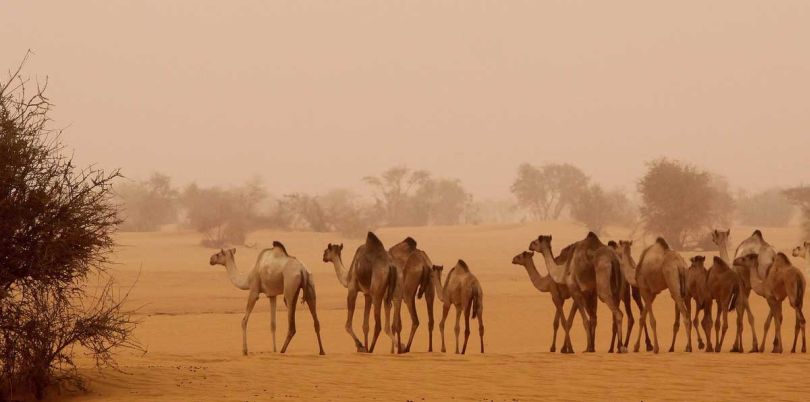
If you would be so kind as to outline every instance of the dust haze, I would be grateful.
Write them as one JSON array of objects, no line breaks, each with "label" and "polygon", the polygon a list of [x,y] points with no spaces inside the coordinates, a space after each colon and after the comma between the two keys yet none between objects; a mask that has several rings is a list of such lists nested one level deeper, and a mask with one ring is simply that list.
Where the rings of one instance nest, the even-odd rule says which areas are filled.
[{"label": "dust haze", "polygon": [[50,80],[49,95],[57,105],[53,116],[79,163],[121,168],[127,177],[144,178],[156,170],[182,183],[195,181],[207,185],[240,183],[258,174],[273,193],[325,191],[337,187],[363,188],[362,177],[399,165],[428,170],[441,177],[458,178],[475,197],[505,198],[520,163],[568,162],[577,166],[598,183],[632,188],[645,169],[644,162],[664,156],[692,163],[727,178],[732,186],[757,190],[806,182],[806,141],[810,119],[810,55],[808,48],[810,5],[795,0],[767,3],[737,1],[654,4],[643,2],[346,2],[119,2],[4,3],[0,17],[0,66],[16,66],[29,48],[35,52],[25,71]]}]

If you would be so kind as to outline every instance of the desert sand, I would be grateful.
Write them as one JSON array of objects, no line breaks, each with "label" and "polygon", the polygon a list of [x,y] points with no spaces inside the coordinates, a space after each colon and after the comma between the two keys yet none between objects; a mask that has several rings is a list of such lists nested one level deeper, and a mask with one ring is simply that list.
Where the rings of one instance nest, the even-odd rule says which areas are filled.
[{"label": "desert sand", "polygon": [[[388,355],[389,340],[382,333],[380,347],[373,355],[356,353],[349,335],[344,332],[346,293],[337,280],[332,265],[321,262],[323,249],[328,242],[345,242],[344,258],[349,259],[363,239],[348,239],[336,234],[264,231],[251,234],[248,242],[258,244],[256,248],[238,247],[237,263],[242,271],[250,270],[261,248],[278,239],[309,267],[315,279],[326,356],[318,356],[311,318],[305,308],[297,310],[298,331],[286,355],[272,353],[268,302],[262,297],[253,313],[248,330],[249,356],[241,356],[240,324],[247,294],[229,284],[224,268],[207,264],[213,250],[200,247],[198,235],[190,232],[120,233],[112,271],[123,287],[136,281],[127,306],[138,309],[136,337],[147,349],[146,353],[124,351],[119,354],[120,370],[95,370],[89,361],[79,361],[90,388],[87,393],[51,394],[74,401],[324,400],[439,401],[453,400],[504,401],[557,400],[806,400],[810,355],[729,354],[730,341],[721,354],[683,353],[685,341],[681,334],[675,353],[607,354],[610,332],[608,309],[600,304],[596,354],[583,354],[585,339],[579,317],[573,329],[575,355],[550,354],[551,327],[554,311],[549,295],[534,290],[523,267],[511,265],[511,259],[539,234],[553,234],[555,250],[586,235],[583,227],[561,221],[519,225],[475,226],[382,229],[377,232],[388,247],[410,234],[438,265],[452,266],[458,258],[464,258],[483,285],[487,354],[479,355],[477,330],[474,326],[467,356],[427,352],[427,319],[424,302],[417,301],[421,323],[410,355]],[[664,293],[655,302],[660,344],[665,351],[671,342],[674,305]],[[767,239],[785,252],[798,242],[798,228],[762,229]],[[760,337],[766,312],[765,300],[752,296]],[[793,312],[787,309],[783,335],[788,343],[793,337]],[[278,337],[282,341],[287,329],[283,303],[279,303]],[[733,227],[732,245],[751,233],[752,228]],[[628,231],[610,227],[604,240],[625,237]],[[438,321],[442,312],[437,302],[434,341],[439,345]],[[354,320],[358,332],[362,321],[362,297]],[[453,350],[452,319],[448,323],[448,349]],[[403,318],[404,336],[411,324],[406,314]],[[750,332],[746,328],[744,348],[750,348]],[[805,260],[794,259],[794,263],[806,272]],[[542,260],[535,256],[539,271],[546,272]],[[638,256],[644,246],[637,240],[634,253]],[[734,328],[734,314],[730,314],[730,334]]]}]

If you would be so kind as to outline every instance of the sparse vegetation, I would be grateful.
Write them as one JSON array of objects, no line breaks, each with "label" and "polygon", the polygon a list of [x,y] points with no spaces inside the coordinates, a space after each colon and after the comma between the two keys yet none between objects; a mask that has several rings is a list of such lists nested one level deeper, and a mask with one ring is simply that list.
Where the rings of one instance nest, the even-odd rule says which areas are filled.
[{"label": "sparse vegetation", "polygon": [[589,179],[581,170],[571,164],[546,164],[539,168],[529,164],[522,164],[518,169],[518,176],[510,188],[519,205],[527,210],[534,219],[545,220],[559,219],[562,213],[587,191]]},{"label": "sparse vegetation", "polygon": [[795,213],[795,207],[781,189],[770,189],[754,194],[741,194],[735,199],[737,215],[741,223],[749,226],[760,227],[779,227],[788,225]]},{"label": "sparse vegetation", "polygon": [[123,220],[120,229],[124,231],[142,232],[155,231],[162,225],[176,222],[178,213],[177,204],[178,191],[171,186],[171,179],[166,175],[159,173],[153,173],[148,180],[134,182],[130,181],[118,184],[114,189],[121,203]]},{"label": "sparse vegetation", "polygon": [[792,202],[798,205],[802,213],[802,227],[804,235],[804,239],[810,239],[810,187],[806,186],[801,186],[785,190],[784,195]]},{"label": "sparse vegetation", "polygon": [[[0,223],[0,366],[0,399],[11,400],[30,393],[40,400],[44,395],[46,388],[57,383],[82,387],[82,382],[75,369],[74,357],[79,346],[101,366],[114,365],[113,353],[119,347],[137,347],[131,336],[135,324],[122,308],[122,299],[115,297],[113,282],[103,273],[114,244],[112,235],[120,221],[113,197],[112,182],[120,176],[117,171],[108,172],[92,168],[79,169],[70,157],[63,156],[59,130],[51,130],[48,117],[51,105],[44,92],[47,85],[37,85],[34,93],[26,92],[31,82],[20,76],[18,69],[0,87]],[[88,291],[89,278],[101,278],[102,290],[96,294]]]}]

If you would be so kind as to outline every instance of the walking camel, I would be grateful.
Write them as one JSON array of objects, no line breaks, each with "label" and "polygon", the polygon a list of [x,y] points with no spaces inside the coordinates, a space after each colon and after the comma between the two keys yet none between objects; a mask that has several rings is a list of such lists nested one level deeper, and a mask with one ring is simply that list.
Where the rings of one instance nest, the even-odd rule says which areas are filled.
[{"label": "walking camel", "polygon": [[[550,294],[555,307],[555,316],[553,322],[553,333],[552,344],[550,348],[550,352],[556,352],[556,342],[559,325],[562,319],[564,327],[565,325],[564,302],[571,297],[567,286],[557,283],[548,275],[543,276],[537,270],[533,260],[534,252],[530,251],[525,251],[513,257],[512,264],[524,266],[533,285],[538,291]],[[560,353],[574,353],[570,344],[564,344]],[[576,306],[572,304],[571,314],[575,314],[576,310]]]},{"label": "walking camel", "polygon": [[[586,331],[588,340],[586,352],[595,352],[595,333],[597,322],[597,300],[604,302],[611,311],[615,328],[619,339],[622,339],[622,323],[623,315],[618,307],[621,294],[621,274],[618,259],[612,249],[602,243],[594,233],[589,232],[586,238],[573,244],[573,248],[569,251],[571,255],[563,267],[554,261],[550,246],[551,236],[540,236],[530,244],[530,250],[542,252],[550,274],[555,282],[567,285],[580,313],[586,317],[587,326]],[[574,317],[570,314],[564,327],[567,332],[570,328]],[[627,352],[623,345],[618,348],[619,353]],[[570,343],[570,334],[566,333],[566,343]]]},{"label": "walking camel", "polygon": [[[664,239],[659,237],[654,244],[644,250],[637,266],[631,255],[632,241],[620,241],[621,267],[626,279],[633,285],[638,287],[644,300],[644,308],[641,315],[641,326],[645,325],[647,315],[650,315],[650,324],[653,331],[654,353],[659,353],[656,322],[652,307],[655,298],[663,289],[668,289],[675,303],[677,311],[673,328],[673,342],[670,348],[670,352],[674,351],[674,345],[680,325],[680,317],[685,321],[687,340],[686,352],[692,352],[691,331],[691,321],[684,300],[686,289],[686,283],[685,279],[686,267],[685,261],[678,253],[671,249]],[[633,351],[639,351],[641,334],[640,331]]]},{"label": "walking camel", "polygon": [[320,325],[316,310],[316,296],[314,283],[306,267],[296,258],[288,255],[284,245],[276,241],[271,249],[265,249],[259,255],[252,271],[246,274],[239,271],[235,262],[236,249],[222,250],[210,257],[210,265],[221,265],[226,268],[229,278],[233,285],[242,290],[249,290],[248,300],[244,316],[241,323],[243,344],[242,349],[243,355],[247,355],[247,326],[250,315],[260,294],[264,294],[269,298],[271,310],[271,328],[273,343],[273,351],[276,352],[276,297],[283,294],[288,313],[288,333],[280,353],[285,353],[296,331],[295,314],[299,291],[303,289],[303,302],[307,303],[314,322],[314,327],[318,342],[320,356],[325,354],[320,335]]},{"label": "walking camel", "polygon": [[471,273],[467,264],[462,260],[458,260],[457,265],[448,272],[444,284],[441,283],[442,266],[432,266],[431,280],[438,296],[443,303],[443,314],[439,325],[442,339],[442,352],[446,352],[444,330],[447,317],[451,306],[455,306],[456,314],[456,323],[454,328],[456,343],[455,354],[459,353],[460,316],[463,310],[465,321],[464,343],[460,353],[465,355],[470,333],[470,316],[478,319],[480,342],[480,352],[484,353],[483,293],[480,283],[476,277]]},{"label": "walking camel", "polygon": [[[640,293],[637,287],[631,285],[622,274],[622,291],[620,300],[624,305],[628,320],[627,331],[623,345],[628,349],[631,335],[635,322],[630,301],[632,299],[638,308],[640,314],[643,309],[643,302],[641,298]],[[646,351],[653,351],[653,346],[646,325],[638,329],[644,332]],[[614,346],[614,337],[617,345],[621,344],[621,340],[616,338],[616,332],[614,328],[611,343],[611,347],[608,353],[613,352]],[[618,243],[612,240],[607,244],[618,256]]]},{"label": "walking camel", "polygon": [[[749,324],[752,329],[752,352],[757,352],[759,348],[755,328],[754,318],[749,306],[749,295],[745,291],[745,283],[738,269],[731,269],[732,262],[728,253],[728,242],[730,235],[730,230],[712,230],[712,240],[718,247],[719,257],[715,257],[713,266],[709,271],[707,283],[711,298],[717,303],[717,315],[714,322],[717,343],[716,352],[720,352],[727,328],[727,312],[735,309],[737,315],[735,337],[731,352],[742,352],[743,316],[747,313]],[[720,326],[721,314],[723,319],[722,338],[720,334]]]},{"label": "walking camel", "polygon": [[791,353],[795,353],[799,330],[802,334],[802,353],[806,353],[805,320],[802,310],[806,281],[801,271],[793,265],[785,254],[779,252],[774,256],[772,264],[766,271],[764,279],[760,279],[756,271],[759,264],[762,260],[759,255],[754,253],[734,259],[735,265],[744,266],[749,270],[752,289],[759,294],[763,294],[768,302],[771,313],[766,321],[763,333],[763,344],[760,348],[764,349],[764,341],[767,336],[772,316],[775,321],[775,339],[773,347],[773,353],[782,353],[783,347],[781,334],[782,314],[782,303],[786,297],[795,311],[795,323],[794,338]]},{"label": "walking camel", "polygon": [[[691,311],[692,301],[695,300],[695,310],[693,322],[693,327],[696,333],[698,342],[698,348],[702,350],[706,346],[703,341],[700,332],[701,326],[703,329],[708,342],[711,336],[711,317],[710,315],[711,299],[708,288],[708,272],[705,266],[705,256],[699,255],[690,259],[691,264],[686,271],[686,289],[684,301],[688,311]],[[703,312],[703,321],[698,320],[701,312]]]},{"label": "walking camel", "polygon": [[[411,318],[411,330],[407,344],[403,348],[403,352],[409,352],[417,329],[420,324],[416,308],[416,298],[424,297],[427,308],[429,340],[428,351],[433,352],[433,341],[434,319],[433,305],[435,294],[434,289],[431,285],[431,272],[433,265],[429,257],[424,251],[417,248],[417,243],[412,237],[408,237],[401,242],[391,247],[388,251],[401,274],[401,296],[407,307]],[[398,315],[401,310],[395,307],[395,320],[399,320],[401,327],[401,319]]]},{"label": "walking camel", "polygon": [[[368,232],[365,244],[357,248],[351,264],[347,270],[342,261],[341,255],[343,244],[329,244],[324,252],[323,261],[333,263],[337,277],[342,286],[348,289],[347,302],[348,313],[345,328],[354,341],[358,352],[364,352],[373,353],[379,335],[382,329],[381,320],[381,310],[384,302],[386,308],[385,321],[385,332],[392,339],[391,353],[399,349],[399,329],[395,320],[393,329],[390,323],[390,309],[396,295],[397,283],[397,269],[382,243],[374,233]],[[365,296],[365,305],[363,329],[364,333],[364,343],[359,340],[353,329],[353,319],[358,291]],[[368,340],[370,310],[373,305],[374,311],[375,326],[371,345]]]}]

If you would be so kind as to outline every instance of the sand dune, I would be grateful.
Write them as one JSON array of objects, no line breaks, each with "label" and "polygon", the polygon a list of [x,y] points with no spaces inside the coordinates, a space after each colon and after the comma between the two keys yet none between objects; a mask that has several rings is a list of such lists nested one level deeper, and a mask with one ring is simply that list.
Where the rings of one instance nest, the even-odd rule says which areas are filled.
[{"label": "sand dune", "polygon": [[[138,310],[139,326],[135,335],[149,348],[145,354],[124,352],[119,356],[122,372],[106,369],[99,372],[83,361],[83,372],[90,380],[90,393],[66,395],[72,400],[116,401],[121,400],[360,400],[497,400],[729,400],[733,399],[800,400],[807,398],[806,374],[810,369],[810,356],[800,355],[683,353],[684,339],[681,334],[676,353],[613,355],[607,353],[610,331],[608,309],[600,305],[596,354],[549,354],[553,308],[549,295],[538,293],[529,282],[524,269],[510,264],[511,258],[527,247],[530,240],[540,233],[553,233],[555,250],[585,235],[583,227],[562,222],[523,225],[381,229],[378,233],[387,246],[411,234],[437,264],[451,265],[462,256],[481,280],[484,292],[487,355],[478,355],[477,328],[470,339],[472,353],[465,356],[427,352],[427,319],[424,302],[418,301],[421,324],[411,354],[398,356],[388,355],[389,340],[382,335],[380,347],[373,356],[355,353],[350,337],[345,333],[345,292],[336,279],[332,266],[320,261],[326,242],[344,242],[348,254],[362,241],[331,234],[284,232],[257,232],[250,238],[261,247],[279,239],[314,272],[326,356],[318,356],[311,319],[305,309],[297,310],[298,330],[287,355],[272,354],[268,303],[261,299],[252,315],[248,335],[250,356],[241,356],[240,326],[246,294],[230,285],[223,268],[208,266],[208,258],[214,251],[197,246],[198,236],[192,233],[121,233],[114,272],[122,285],[138,280],[128,304]],[[674,306],[664,294],[655,303],[660,345],[666,351],[671,340]],[[764,229],[765,237],[786,252],[799,239],[797,229]],[[243,272],[251,268],[260,249],[238,249],[237,262]],[[763,300],[754,296],[753,305],[760,334],[767,307]],[[573,327],[574,347],[579,353],[584,347],[584,335],[580,321]],[[751,228],[732,228],[732,244],[751,233]],[[784,337],[792,340],[793,311],[787,311]],[[448,323],[448,348],[453,350],[452,319]],[[286,333],[286,320],[279,320],[279,339]],[[359,332],[362,311],[359,307],[354,323]],[[611,229],[614,239],[627,234],[620,229]],[[805,270],[805,261],[796,259],[795,264]],[[438,324],[433,339],[440,345]],[[411,325],[407,315],[403,318],[405,329]],[[748,330],[745,339],[746,349],[751,345]],[[437,325],[441,307],[435,306]],[[545,265],[537,258],[542,273]]]}]

